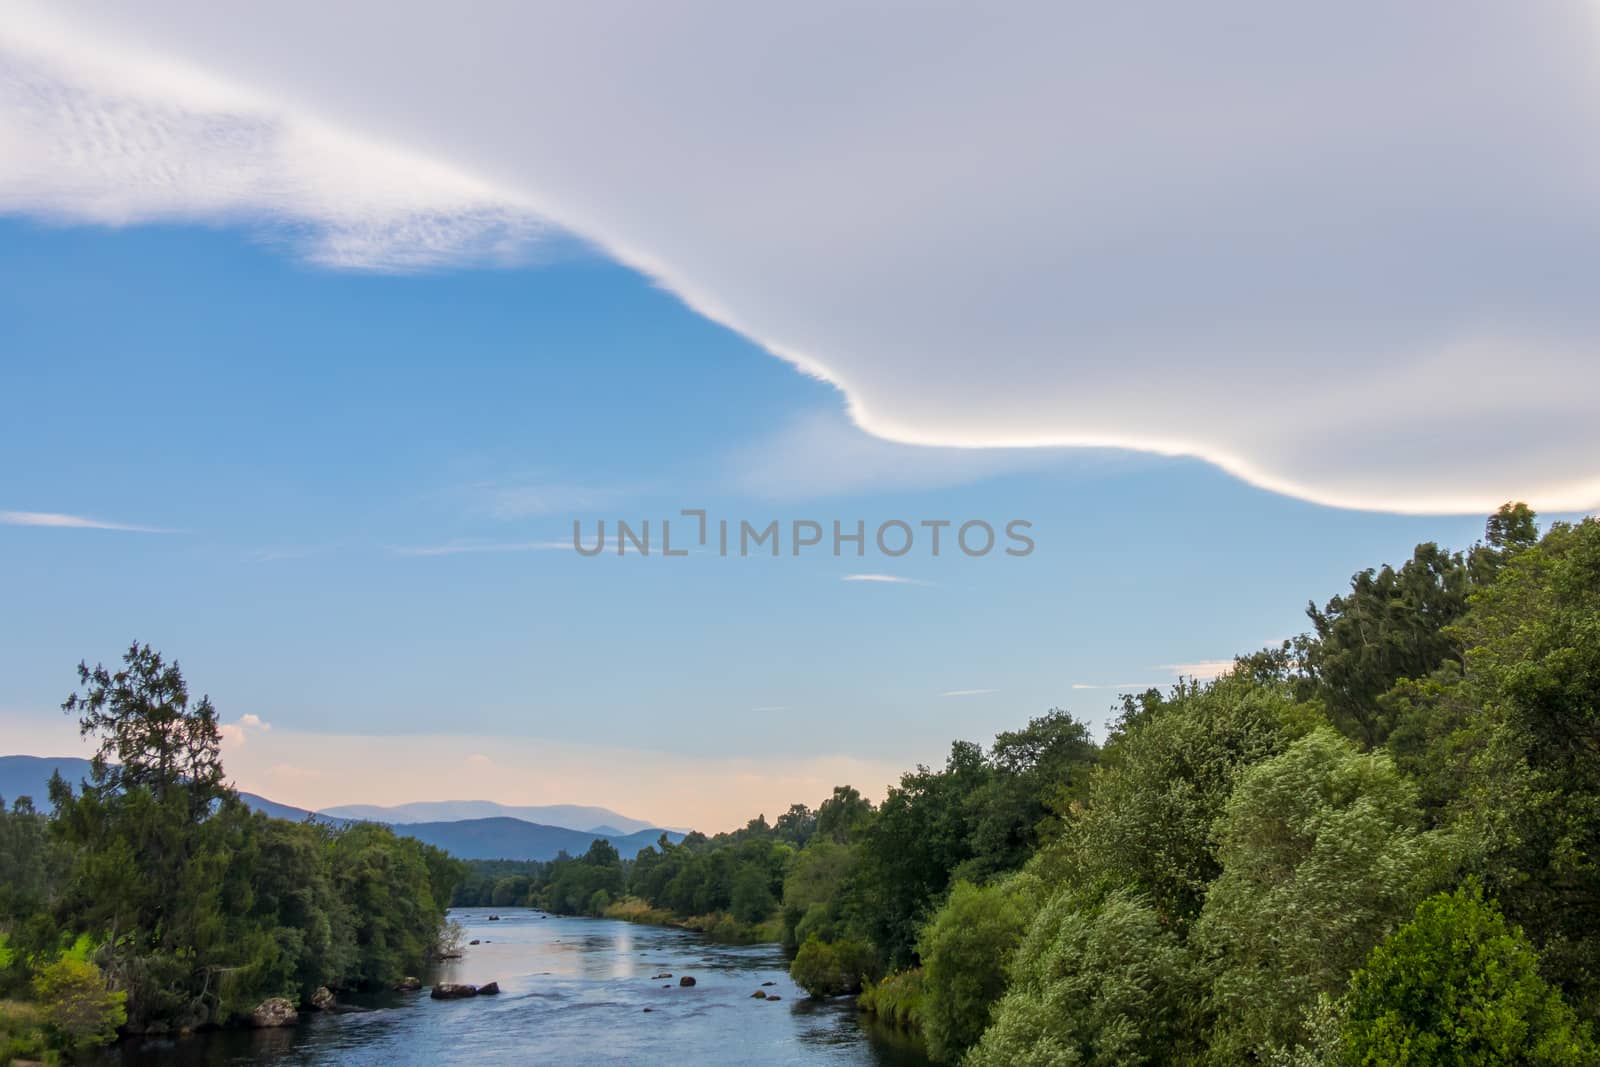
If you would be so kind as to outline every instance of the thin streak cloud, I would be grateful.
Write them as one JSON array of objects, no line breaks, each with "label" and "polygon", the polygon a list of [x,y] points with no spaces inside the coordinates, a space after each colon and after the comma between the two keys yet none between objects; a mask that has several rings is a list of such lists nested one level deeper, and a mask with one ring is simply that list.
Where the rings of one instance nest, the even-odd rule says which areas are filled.
[{"label": "thin streak cloud", "polygon": [[848,582],[874,583],[904,585],[931,586],[933,583],[924,580],[900,576],[876,573],[862,573],[842,576],[841,581]]},{"label": "thin streak cloud", "polygon": [[395,555],[405,557],[435,557],[479,553],[506,553],[567,550],[572,551],[572,542],[550,541],[503,543],[455,543],[442,545],[397,547],[392,550]]},{"label": "thin streak cloud", "polygon": [[84,529],[149,533],[173,533],[178,531],[170,529],[102,520],[88,517],[58,513],[11,511],[0,511],[0,525],[72,529]]}]

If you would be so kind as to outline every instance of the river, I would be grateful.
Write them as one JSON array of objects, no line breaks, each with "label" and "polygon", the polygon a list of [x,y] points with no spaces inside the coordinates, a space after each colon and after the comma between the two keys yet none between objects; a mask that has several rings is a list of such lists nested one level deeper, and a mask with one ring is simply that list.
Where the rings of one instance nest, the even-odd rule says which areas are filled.
[{"label": "river", "polygon": [[[197,1067],[201,1065],[417,1065],[539,1062],[558,1063],[821,1064],[920,1067],[928,1062],[913,1042],[860,1016],[851,1000],[811,1001],[788,978],[785,959],[776,945],[738,946],[720,944],[693,932],[609,920],[555,917],[532,909],[508,908],[491,922],[488,909],[458,909],[451,914],[480,945],[463,947],[464,958],[443,963],[426,981],[500,984],[500,996],[434,1002],[426,991],[349,997],[339,1012],[303,1013],[297,1026],[275,1030],[215,1030],[185,1038],[128,1040],[94,1061],[104,1067]],[[684,974],[696,978],[693,988],[678,985]],[[752,998],[757,989],[782,999]]]}]

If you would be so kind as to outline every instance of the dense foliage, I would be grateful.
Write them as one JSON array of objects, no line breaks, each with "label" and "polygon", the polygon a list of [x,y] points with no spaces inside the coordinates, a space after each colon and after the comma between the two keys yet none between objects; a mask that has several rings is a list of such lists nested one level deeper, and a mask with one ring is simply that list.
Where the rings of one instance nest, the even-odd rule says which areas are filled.
[{"label": "dense foliage", "polygon": [[[21,797],[0,815],[0,994],[34,998],[45,1043],[62,1050],[107,1039],[119,1029],[152,1032],[226,1023],[246,1016],[267,997],[284,996],[301,1003],[321,985],[334,989],[386,985],[419,971],[438,945],[446,904],[462,866],[438,850],[369,823],[338,829],[314,822],[294,823],[250,812],[223,779],[216,712],[208,698],[192,704],[179,668],[146,646],[134,645],[117,671],[79,666],[81,689],[64,706],[100,744],[91,779],[77,790],[57,776],[50,785],[50,817]],[[14,1052],[28,1051],[26,1036],[17,1038]]]}]

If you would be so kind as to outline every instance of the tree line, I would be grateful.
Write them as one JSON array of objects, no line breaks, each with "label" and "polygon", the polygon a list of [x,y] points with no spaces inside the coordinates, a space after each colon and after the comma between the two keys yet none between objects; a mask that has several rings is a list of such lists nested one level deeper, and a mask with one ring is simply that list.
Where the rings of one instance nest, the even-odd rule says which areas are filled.
[{"label": "tree line", "polygon": [[[1308,610],[1309,632],[1280,646],[1241,656],[1223,677],[1125,696],[1103,745],[1066,712],[1053,711],[984,745],[959,740],[943,766],[907,772],[878,805],[842,785],[814,811],[797,804],[771,825],[759,817],[740,831],[647,848],[633,864],[602,853],[545,865],[522,889],[522,901],[580,914],[702,919],[701,928],[778,936],[793,954],[791,976],[815,996],[859,993],[863,1008],[921,1032],[937,1060],[975,1064],[1592,1064],[1600,1061],[1593,1035],[1600,995],[1600,522],[1554,523],[1541,537],[1531,510],[1510,504],[1489,519],[1484,540],[1462,552],[1421,544],[1407,561],[1357,573],[1348,591]],[[496,901],[517,896],[503,881],[484,880]]]}]

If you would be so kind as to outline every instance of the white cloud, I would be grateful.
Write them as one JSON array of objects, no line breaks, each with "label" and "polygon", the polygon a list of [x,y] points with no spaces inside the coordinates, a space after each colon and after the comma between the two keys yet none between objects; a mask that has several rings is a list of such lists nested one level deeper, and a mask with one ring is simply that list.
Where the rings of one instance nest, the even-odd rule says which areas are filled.
[{"label": "white cloud", "polygon": [[933,584],[924,580],[900,576],[875,573],[846,574],[840,581],[850,582],[875,583],[909,585],[920,585],[924,586]]},{"label": "white cloud", "polygon": [[442,545],[397,547],[392,550],[395,555],[410,557],[431,557],[478,553],[494,553],[573,550],[573,544],[569,541],[537,541],[531,542],[491,543],[483,542],[454,542]]},{"label": "white cloud", "polygon": [[931,489],[969,484],[991,476],[1062,464],[1068,455],[1080,463],[1087,461],[1087,454],[1050,448],[953,448],[901,443],[866,434],[839,411],[804,412],[734,454],[729,466],[730,483],[736,490],[760,496],[780,498],[809,497],[893,489]]},{"label": "white cloud", "polygon": [[998,690],[990,688],[976,688],[974,689],[964,689],[952,690],[941,693],[941,697],[961,697],[996,693]]},{"label": "white cloud", "polygon": [[1325,503],[1410,512],[1487,510],[1514,496],[1551,511],[1600,505],[1600,311],[1588,281],[1600,273],[1600,61],[1596,5],[1453,0],[1313,6],[1232,0],[1206,5],[1014,5],[1002,11],[828,4],[663,6],[501,5],[462,20],[441,6],[357,0],[339,6],[284,0],[242,19],[225,5],[159,0],[118,8],[62,0],[9,7],[0,40],[0,209],[115,224],[151,219],[281,220],[323,263],[388,268],[515,256],[549,219],[646,272],[699,309],[844,390],[855,422],[898,443],[950,446],[1096,446],[1201,456],[1258,485]]},{"label": "white cloud", "polygon": [[176,531],[153,527],[107,521],[67,514],[36,512],[0,511],[0,525],[121,531],[151,533],[168,533]]},{"label": "white cloud", "polygon": [[1195,680],[1206,681],[1212,680],[1233,670],[1235,663],[1232,658],[1187,663],[1163,665],[1161,669],[1170,671],[1175,674]]},{"label": "white cloud", "polygon": [[233,723],[221,723],[218,727],[222,742],[233,748],[239,748],[245,745],[250,737],[271,731],[271,725],[255,713],[246,713]]},{"label": "white cloud", "polygon": [[1113,690],[1136,693],[1145,691],[1152,688],[1159,689],[1169,686],[1172,682],[1126,682],[1124,683],[1073,683],[1070,688],[1074,690]]}]

